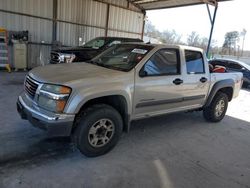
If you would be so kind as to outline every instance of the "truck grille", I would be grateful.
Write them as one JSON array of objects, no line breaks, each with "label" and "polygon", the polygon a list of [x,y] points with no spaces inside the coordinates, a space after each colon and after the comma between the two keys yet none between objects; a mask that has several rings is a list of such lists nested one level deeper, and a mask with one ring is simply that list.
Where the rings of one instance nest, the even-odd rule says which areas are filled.
[{"label": "truck grille", "polygon": [[60,62],[60,55],[57,53],[53,52],[52,51],[50,55],[51,61],[49,61],[53,64],[61,63]]},{"label": "truck grille", "polygon": [[38,83],[33,80],[28,76],[27,76],[25,80],[24,88],[27,94],[33,99],[35,96],[36,91],[38,87]]}]

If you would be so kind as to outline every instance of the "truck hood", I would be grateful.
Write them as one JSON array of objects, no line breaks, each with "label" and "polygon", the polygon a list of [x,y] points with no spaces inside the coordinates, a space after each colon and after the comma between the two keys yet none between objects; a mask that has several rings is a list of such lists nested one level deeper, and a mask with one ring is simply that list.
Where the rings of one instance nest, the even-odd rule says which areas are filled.
[{"label": "truck hood", "polygon": [[94,78],[96,82],[98,80],[100,81],[108,79],[112,76],[112,80],[115,76],[118,76],[123,74],[126,72],[123,72],[106,68],[99,66],[83,62],[83,63],[66,64],[48,65],[41,67],[34,68],[34,69],[29,72],[29,76],[39,82],[44,83],[61,84],[66,85],[70,84],[75,81],[78,82],[83,79],[85,80],[88,79],[93,80]]},{"label": "truck hood", "polygon": [[57,53],[68,54],[72,54],[76,55],[76,59],[73,61],[77,61],[77,62],[89,60],[96,56],[97,55],[103,50],[99,49],[89,48],[81,47],[68,47],[64,48],[60,48],[56,50],[54,50],[51,52]]},{"label": "truck hood", "polygon": [[82,51],[80,52],[84,51],[88,52],[95,51],[98,49],[91,48],[87,48],[79,46],[74,46],[76,47],[64,47],[54,50],[53,51],[53,52],[66,53],[72,53],[80,51]]}]

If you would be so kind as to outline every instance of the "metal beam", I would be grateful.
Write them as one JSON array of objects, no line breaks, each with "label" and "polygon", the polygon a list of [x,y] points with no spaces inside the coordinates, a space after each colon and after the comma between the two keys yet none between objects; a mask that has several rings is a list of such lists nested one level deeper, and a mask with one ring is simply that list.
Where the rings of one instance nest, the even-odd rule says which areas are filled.
[{"label": "metal beam", "polygon": [[143,9],[148,10],[163,9],[170,8],[174,8],[186,6],[197,5],[204,4],[208,4],[214,6],[219,2],[232,1],[230,0],[181,0],[160,0],[129,0],[130,2],[138,5]]},{"label": "metal beam", "polygon": [[208,4],[214,6],[216,6],[217,2],[216,0],[203,0],[203,2],[207,4],[208,6]]},{"label": "metal beam", "polygon": [[131,3],[135,6],[136,5],[136,7],[140,9],[141,10],[136,10],[122,6],[112,3],[106,2],[102,0],[93,0],[93,1],[106,4],[110,4],[112,6],[120,8],[127,10],[134,11],[132,12],[136,12],[139,13],[137,12],[141,13],[144,12],[144,9],[139,8],[141,6],[138,6],[138,5]]},{"label": "metal beam", "polygon": [[56,41],[57,39],[57,11],[58,7],[56,6],[58,6],[58,2],[57,0],[53,0],[53,20],[52,35],[52,41]]},{"label": "metal beam", "polygon": [[211,25],[212,25],[212,21],[213,22],[211,14],[210,9],[208,4],[206,4],[207,10],[208,12]]},{"label": "metal beam", "polygon": [[208,57],[210,49],[211,43],[213,32],[215,22],[216,18],[217,11],[218,7],[218,2],[215,6],[215,7],[212,23],[210,33],[208,44],[206,53],[207,57]]},{"label": "metal beam", "polygon": [[107,37],[108,33],[109,19],[110,5],[111,4],[107,4],[107,11],[106,18],[105,31],[105,37]]},{"label": "metal beam", "polygon": [[50,18],[39,16],[29,14],[18,12],[8,10],[0,9],[0,12],[9,13],[9,14],[13,14],[21,16],[25,16],[35,18],[41,19],[49,21],[54,21],[52,20],[54,19]]},{"label": "metal beam", "polygon": [[143,25],[142,29],[141,40],[143,40],[144,32],[145,24],[146,20],[145,22],[146,14],[145,12],[143,15]]},{"label": "metal beam", "polygon": [[146,13],[146,12],[143,7],[142,7],[138,4],[134,2],[136,1],[128,0],[127,0],[128,4],[128,9],[129,7],[129,3],[130,3],[135,7],[139,9],[144,13]]}]

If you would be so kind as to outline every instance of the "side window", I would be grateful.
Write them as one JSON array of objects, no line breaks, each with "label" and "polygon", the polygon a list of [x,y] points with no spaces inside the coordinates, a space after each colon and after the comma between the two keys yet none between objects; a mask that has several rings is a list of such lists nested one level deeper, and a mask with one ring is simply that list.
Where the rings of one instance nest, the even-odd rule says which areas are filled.
[{"label": "side window", "polygon": [[158,51],[153,55],[151,57],[146,63],[144,66],[144,69],[143,69],[146,75],[151,76],[169,75],[173,75],[180,74],[180,64],[179,51],[176,49],[163,49]]},{"label": "side window", "polygon": [[188,74],[198,74],[205,73],[204,64],[202,53],[201,53],[197,51],[195,51],[185,50],[185,55],[187,71]]},{"label": "side window", "polygon": [[120,44],[122,42],[119,40],[115,40],[108,44],[109,47],[115,44]]}]

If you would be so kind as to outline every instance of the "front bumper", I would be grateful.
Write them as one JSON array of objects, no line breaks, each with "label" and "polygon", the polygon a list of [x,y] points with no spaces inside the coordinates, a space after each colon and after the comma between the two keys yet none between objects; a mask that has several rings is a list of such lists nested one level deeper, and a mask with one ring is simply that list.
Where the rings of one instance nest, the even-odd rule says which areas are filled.
[{"label": "front bumper", "polygon": [[58,114],[44,110],[38,107],[33,102],[30,98],[23,93],[23,94],[18,97],[17,106],[17,110],[20,115],[22,119],[27,119],[34,126],[47,131],[49,136],[70,136],[75,116],[74,114]]}]

